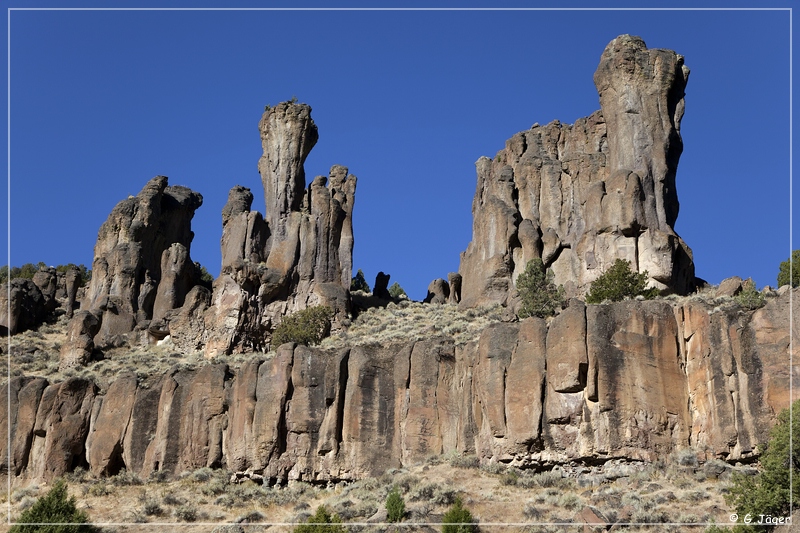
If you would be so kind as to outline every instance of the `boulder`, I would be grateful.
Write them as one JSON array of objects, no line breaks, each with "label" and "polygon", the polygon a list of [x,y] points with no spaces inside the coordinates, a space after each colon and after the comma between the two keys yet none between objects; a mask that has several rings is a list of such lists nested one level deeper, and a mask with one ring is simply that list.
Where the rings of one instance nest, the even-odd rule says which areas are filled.
[{"label": "boulder", "polygon": [[94,339],[100,329],[101,319],[100,313],[84,310],[80,310],[75,313],[68,325],[66,341],[61,346],[59,358],[59,367],[60,371],[77,366],[85,366],[92,358],[95,346]]},{"label": "boulder", "polygon": [[450,288],[448,283],[442,278],[437,278],[430,283],[428,287],[426,298],[424,299],[424,303],[443,304],[448,302],[450,294]]},{"label": "boulder", "polygon": [[715,293],[717,297],[733,297],[740,293],[743,287],[743,280],[737,276],[733,276],[723,280],[717,288]]}]

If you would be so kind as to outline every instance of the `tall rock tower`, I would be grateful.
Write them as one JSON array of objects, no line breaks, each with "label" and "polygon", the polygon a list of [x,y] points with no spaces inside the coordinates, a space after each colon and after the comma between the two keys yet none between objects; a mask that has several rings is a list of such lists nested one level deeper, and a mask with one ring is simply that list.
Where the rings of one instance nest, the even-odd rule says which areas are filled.
[{"label": "tall rock tower", "polygon": [[319,138],[309,105],[284,102],[266,110],[259,123],[263,152],[258,164],[264,188],[266,212],[264,216],[252,210],[253,193],[238,185],[230,191],[228,201],[223,210],[222,263],[221,275],[214,283],[213,302],[204,320],[210,335],[205,350],[208,356],[223,352],[264,348],[269,341],[269,333],[284,315],[315,305],[328,305],[338,312],[347,312],[349,304],[348,291],[351,277],[353,243],[352,217],[357,179],[345,167],[334,165],[328,177],[318,175],[306,188],[304,161]]},{"label": "tall rock tower", "polygon": [[682,146],[680,124],[684,109],[684,90],[690,73],[681,56],[670,50],[648,49],[640,37],[622,35],[610,42],[603,53],[593,79],[600,97],[601,110],[568,126],[557,121],[514,135],[494,159],[483,157],[476,162],[478,182],[473,204],[473,239],[461,256],[462,304],[467,307],[493,302],[506,303],[513,294],[514,282],[530,260],[538,257],[555,273],[555,282],[564,285],[569,295],[581,295],[617,258],[628,259],[635,271],[648,271],[651,286],[682,294],[694,289],[694,269],[691,250],[673,230],[678,211],[675,177]]}]

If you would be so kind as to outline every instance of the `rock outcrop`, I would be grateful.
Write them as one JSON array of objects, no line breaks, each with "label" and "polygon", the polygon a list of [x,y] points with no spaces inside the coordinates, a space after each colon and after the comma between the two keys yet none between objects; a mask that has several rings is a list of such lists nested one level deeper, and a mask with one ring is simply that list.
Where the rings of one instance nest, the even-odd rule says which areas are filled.
[{"label": "rock outcrop", "polygon": [[20,332],[37,327],[46,319],[48,312],[48,301],[34,281],[28,279],[16,278],[7,283],[0,285],[0,336],[13,335]]},{"label": "rock outcrop", "polygon": [[694,289],[694,270],[691,250],[673,230],[678,211],[675,177],[682,146],[680,124],[684,111],[684,92],[689,72],[681,56],[669,50],[647,49],[641,38],[624,35],[613,40],[603,52],[594,79],[600,98],[601,110],[568,126],[557,121],[514,135],[493,160],[483,157],[476,163],[478,180],[473,206],[473,239],[461,257],[462,305],[470,307],[491,302],[505,303],[513,296],[514,282],[530,260],[539,257],[555,274],[555,283],[564,285],[569,297],[584,294],[589,284],[618,258],[629,260],[635,272],[648,271],[651,286],[683,295]]},{"label": "rock outcrop", "polygon": [[[189,253],[192,238],[191,223],[195,210],[202,205],[202,195],[182,186],[168,186],[168,178],[158,175],[149,181],[137,196],[132,196],[118,204],[100,228],[94,252],[92,278],[81,303],[81,309],[99,316],[99,328],[93,335],[93,346],[86,346],[85,339],[91,329],[78,330],[83,325],[88,325],[87,315],[76,316],[70,326],[70,339],[61,347],[62,365],[68,366],[84,359],[87,350],[121,345],[129,341],[146,342],[148,329],[152,320],[160,320],[172,309],[180,308],[192,287],[199,283],[200,273],[190,258]],[[76,290],[72,281],[70,291]]]},{"label": "rock outcrop", "polygon": [[[123,468],[145,477],[156,471],[172,475],[204,466],[221,467],[272,483],[295,479],[318,481],[359,478],[417,462],[432,454],[455,452],[477,455],[483,462],[497,461],[534,469],[571,461],[652,460],[691,445],[700,457],[739,461],[757,456],[777,413],[789,405],[789,365],[788,291],[757,311],[745,311],[732,304],[716,307],[699,299],[635,301],[589,306],[576,299],[549,324],[538,317],[486,327],[477,341],[459,345],[446,336],[387,346],[367,345],[331,351],[285,344],[271,357],[256,355],[235,371],[220,363],[192,369],[179,368],[140,383],[134,374],[121,374],[101,396],[90,382],[74,379],[52,385],[39,378],[13,378],[10,393],[0,392],[0,411],[10,398],[11,463],[2,467],[17,476],[50,478],[82,465],[99,475],[113,474]],[[6,441],[0,441],[0,457],[6,458]]]},{"label": "rock outcrop", "polygon": [[271,332],[285,315],[316,305],[328,305],[340,319],[349,311],[349,290],[352,271],[352,253],[353,245],[352,214],[355,197],[356,179],[345,166],[332,166],[329,177],[317,176],[306,188],[303,164],[318,138],[317,128],[310,116],[311,109],[308,105],[285,102],[266,110],[259,124],[264,152],[258,165],[265,191],[266,218],[251,209],[253,196],[249,189],[239,186],[234,187],[223,210],[222,269],[220,277],[215,280],[212,303],[205,316],[208,333],[206,355],[248,350],[262,350],[268,347]]}]

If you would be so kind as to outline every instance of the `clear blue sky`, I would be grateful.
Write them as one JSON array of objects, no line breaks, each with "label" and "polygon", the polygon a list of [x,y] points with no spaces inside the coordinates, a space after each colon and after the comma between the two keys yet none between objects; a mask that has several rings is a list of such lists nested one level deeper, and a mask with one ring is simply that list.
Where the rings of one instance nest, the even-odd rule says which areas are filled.
[{"label": "clear blue sky", "polygon": [[[474,162],[482,155],[493,156],[514,133],[557,119],[569,123],[600,108],[592,77],[605,44],[621,33],[640,35],[650,47],[670,48],[683,55],[691,71],[682,130],[685,147],[676,178],[681,207],[676,229],[694,251],[697,275],[715,284],[732,275],[754,278],[758,286],[774,285],[778,266],[790,253],[790,12],[785,11],[618,11],[212,11],[10,11],[10,119],[11,265],[33,262],[91,264],[97,231],[115,204],[160,173],[203,194],[205,204],[196,212],[191,256],[217,275],[220,263],[221,210],[231,187],[240,183],[255,192],[254,210],[264,211],[263,191],[256,165],[261,152],[257,124],[265,106],[295,97],[311,106],[320,137],[306,164],[307,178],[326,173],[332,164],[344,164],[359,178],[354,217],[354,269],[362,268],[371,284],[378,270],[388,271],[414,299],[421,299],[429,282],[459,268],[459,255],[471,240],[471,206],[476,180]],[[6,6],[109,6],[98,2],[11,2]],[[711,7],[763,6],[754,2],[703,3]],[[240,7],[293,6],[288,3],[241,2]],[[197,2],[172,5],[204,7],[223,6],[222,2]],[[503,5],[537,7],[560,4],[512,2]],[[606,7],[636,7],[640,2],[611,2]],[[3,210],[8,203],[5,186],[0,193]],[[154,5],[129,0],[129,8]],[[791,7],[790,1],[777,1],[769,6]],[[448,2],[439,6],[466,6],[465,2]]]}]

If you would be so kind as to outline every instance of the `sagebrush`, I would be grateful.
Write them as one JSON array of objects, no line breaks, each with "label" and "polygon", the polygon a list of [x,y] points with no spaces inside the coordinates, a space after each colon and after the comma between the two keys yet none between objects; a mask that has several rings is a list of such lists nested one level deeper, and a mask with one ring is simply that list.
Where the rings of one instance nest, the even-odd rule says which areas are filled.
[{"label": "sagebrush", "polygon": [[291,342],[309,346],[318,344],[330,334],[331,322],[333,315],[332,308],[325,306],[315,306],[295,313],[284,318],[274,331],[272,337],[271,345],[275,347]]},{"label": "sagebrush", "polygon": [[615,301],[621,301],[627,298],[633,298],[640,296],[650,300],[659,294],[658,288],[647,288],[648,271],[637,273],[632,271],[630,261],[621,259],[617,259],[612,266],[593,282],[591,283],[590,290],[586,297],[586,302],[592,304],[601,303],[606,300]]}]

